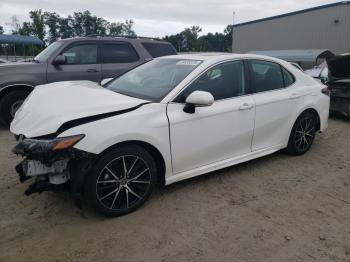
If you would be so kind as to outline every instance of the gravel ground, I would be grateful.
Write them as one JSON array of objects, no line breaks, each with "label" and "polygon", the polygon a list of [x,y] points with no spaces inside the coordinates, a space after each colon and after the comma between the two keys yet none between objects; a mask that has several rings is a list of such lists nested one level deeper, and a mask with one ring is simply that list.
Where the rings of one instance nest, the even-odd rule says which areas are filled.
[{"label": "gravel ground", "polygon": [[23,193],[28,183],[20,184],[14,171],[14,166],[20,159],[9,152],[15,144],[13,137],[5,128],[0,129],[0,261],[253,261],[350,261],[350,120],[342,118],[329,120],[329,127],[325,133],[318,135],[310,152],[303,156],[293,157],[280,152],[272,155],[163,188],[157,190],[146,204],[136,212],[120,218],[108,219],[96,214],[86,206],[81,210],[76,208],[67,194],[46,192],[40,195],[24,196]]}]

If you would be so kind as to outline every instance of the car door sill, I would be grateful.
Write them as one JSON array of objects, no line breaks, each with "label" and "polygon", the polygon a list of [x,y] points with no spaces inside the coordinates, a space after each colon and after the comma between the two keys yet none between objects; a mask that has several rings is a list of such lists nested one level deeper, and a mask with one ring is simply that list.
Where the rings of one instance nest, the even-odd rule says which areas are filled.
[{"label": "car door sill", "polygon": [[267,155],[271,154],[283,148],[283,145],[277,145],[275,146],[258,150],[231,158],[223,160],[207,165],[203,166],[190,170],[178,173],[173,175],[166,178],[166,185],[168,185],[190,178],[197,176],[217,170],[227,167],[231,166],[251,160]]}]

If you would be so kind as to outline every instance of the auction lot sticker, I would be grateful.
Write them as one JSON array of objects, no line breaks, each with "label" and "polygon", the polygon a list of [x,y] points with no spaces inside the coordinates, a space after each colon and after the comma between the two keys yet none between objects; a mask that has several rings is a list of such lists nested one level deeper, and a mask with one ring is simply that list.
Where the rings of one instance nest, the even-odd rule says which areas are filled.
[{"label": "auction lot sticker", "polygon": [[195,66],[199,65],[201,62],[202,61],[194,60],[182,60],[176,63],[178,64],[175,65],[182,65]]}]

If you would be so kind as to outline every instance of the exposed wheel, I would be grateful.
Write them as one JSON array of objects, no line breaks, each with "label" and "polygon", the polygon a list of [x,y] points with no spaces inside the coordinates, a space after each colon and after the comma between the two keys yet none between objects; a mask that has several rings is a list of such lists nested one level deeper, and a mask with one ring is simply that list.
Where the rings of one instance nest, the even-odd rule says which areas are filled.
[{"label": "exposed wheel", "polygon": [[99,160],[88,177],[85,189],[85,192],[89,202],[96,211],[108,216],[118,216],[127,214],[139,208],[147,199],[153,190],[156,180],[157,174],[156,165],[151,155],[142,147],[135,145],[129,145],[127,146],[122,146],[106,153]]},{"label": "exposed wheel", "polygon": [[30,92],[23,90],[17,90],[11,92],[7,94],[1,99],[0,104],[0,115],[5,124],[10,125],[10,124],[13,119],[16,112],[22,104]]},{"label": "exposed wheel", "polygon": [[299,116],[294,125],[289,139],[287,150],[288,153],[296,155],[301,155],[305,153],[309,150],[313,143],[316,134],[317,124],[317,119],[313,113],[309,112],[304,112]]}]

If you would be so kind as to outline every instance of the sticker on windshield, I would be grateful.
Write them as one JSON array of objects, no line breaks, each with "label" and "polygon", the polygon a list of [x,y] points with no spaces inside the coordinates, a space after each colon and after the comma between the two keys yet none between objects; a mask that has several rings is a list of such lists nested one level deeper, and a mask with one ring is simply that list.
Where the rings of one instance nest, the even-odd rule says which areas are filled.
[{"label": "sticker on windshield", "polygon": [[182,65],[195,66],[199,65],[201,62],[202,61],[192,60],[182,60],[178,62],[177,61],[176,65]]}]

